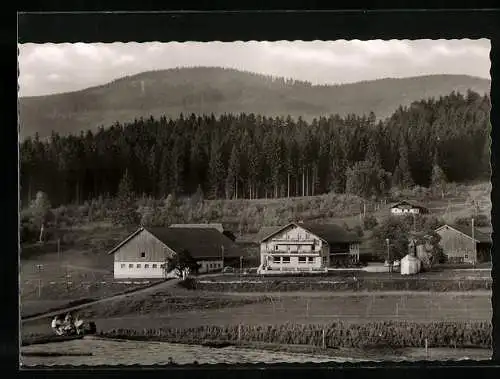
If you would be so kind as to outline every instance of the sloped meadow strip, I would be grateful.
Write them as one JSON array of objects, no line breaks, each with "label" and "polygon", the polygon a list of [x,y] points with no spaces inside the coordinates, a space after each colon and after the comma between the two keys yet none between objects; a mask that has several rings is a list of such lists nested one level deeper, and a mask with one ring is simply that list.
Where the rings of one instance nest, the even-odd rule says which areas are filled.
[{"label": "sloped meadow strip", "polygon": [[361,324],[338,322],[326,325],[314,324],[289,324],[265,326],[236,325],[232,326],[205,326],[182,329],[175,328],[145,329],[141,331],[126,329],[115,329],[100,333],[101,336],[109,338],[171,342],[172,343],[202,344],[208,341],[217,341],[221,343],[258,342],[288,345],[307,345],[325,348],[406,348],[410,347],[419,348],[426,346],[436,348],[491,348],[492,342],[491,332],[492,328],[491,323],[478,321],[458,322],[441,322],[421,323],[402,321],[386,321]]},{"label": "sloped meadow strip", "polygon": [[190,286],[191,289],[201,290],[215,292],[267,292],[290,291],[300,291],[304,290],[319,291],[411,291],[457,292],[462,291],[492,290],[492,280],[489,278],[467,279],[452,280],[444,279],[414,278],[400,278],[378,279],[361,278],[335,279],[320,278],[314,279],[303,278],[289,279],[267,279],[237,280],[226,281],[220,280],[195,280]]}]

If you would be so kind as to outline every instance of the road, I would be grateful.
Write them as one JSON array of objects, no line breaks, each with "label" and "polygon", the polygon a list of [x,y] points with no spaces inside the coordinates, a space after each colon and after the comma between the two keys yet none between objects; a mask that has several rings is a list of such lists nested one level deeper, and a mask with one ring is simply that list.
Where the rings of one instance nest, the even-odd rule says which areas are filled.
[{"label": "road", "polygon": [[22,323],[39,320],[70,312],[94,305],[110,301],[122,299],[139,294],[144,294],[149,292],[153,292],[164,289],[173,287],[177,285],[180,281],[179,279],[172,279],[167,281],[156,284],[152,286],[123,294],[119,294],[75,306],[69,307],[55,311],[48,312],[40,315],[28,317],[21,320]]}]

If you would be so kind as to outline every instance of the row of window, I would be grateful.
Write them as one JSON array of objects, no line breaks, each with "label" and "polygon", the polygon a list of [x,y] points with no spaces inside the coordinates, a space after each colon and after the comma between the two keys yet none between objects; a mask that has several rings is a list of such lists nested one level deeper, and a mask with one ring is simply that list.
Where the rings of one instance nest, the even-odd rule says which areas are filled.
[{"label": "row of window", "polygon": [[222,268],[222,263],[208,263],[207,266],[209,268]]},{"label": "row of window", "polygon": [[[269,261],[273,263],[284,263],[282,264],[290,263],[290,257],[285,257],[287,256],[281,257],[276,256],[272,257],[273,256],[269,257]],[[301,263],[313,263],[314,261],[314,257],[298,257],[298,262]]]},{"label": "row of window", "polygon": [[[296,247],[294,247],[293,251],[297,251],[297,252],[302,250],[302,246],[300,245]],[[313,251],[315,250],[315,246],[314,244],[312,245],[306,245],[310,247],[309,251]],[[282,246],[278,245],[275,245],[275,251],[279,251]],[[290,252],[292,250],[290,246],[288,246],[284,249]],[[308,250],[306,249],[305,249],[306,251]]]},{"label": "row of window", "polygon": [[[152,264],[151,267],[154,269],[158,268],[158,264]],[[134,264],[128,264],[128,268],[131,269],[133,269],[134,268]],[[144,264],[144,268],[146,269],[150,268],[150,265],[151,264]],[[136,264],[135,266],[136,268],[140,268],[142,267],[141,264]],[[165,266],[165,264],[160,264],[159,266],[162,270]],[[126,268],[126,264],[121,264],[121,268],[123,269]]]},{"label": "row of window", "polygon": [[308,233],[304,234],[306,235],[298,234],[294,237],[293,237],[288,234],[284,236],[276,238],[276,239],[293,240],[307,240],[311,239],[311,235]]}]

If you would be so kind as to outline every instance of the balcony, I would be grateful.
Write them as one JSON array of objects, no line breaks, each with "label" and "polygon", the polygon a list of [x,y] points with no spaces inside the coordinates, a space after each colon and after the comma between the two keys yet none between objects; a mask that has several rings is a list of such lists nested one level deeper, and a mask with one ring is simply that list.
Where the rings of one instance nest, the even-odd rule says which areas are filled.
[{"label": "balcony", "polygon": [[274,242],[288,244],[313,244],[317,241],[313,238],[303,239],[295,239],[279,238],[275,238],[271,240]]},{"label": "balcony", "polygon": [[296,255],[303,256],[320,256],[319,251],[299,251],[293,250],[287,251],[289,250],[268,250],[263,252],[268,255],[290,256],[298,256]]}]

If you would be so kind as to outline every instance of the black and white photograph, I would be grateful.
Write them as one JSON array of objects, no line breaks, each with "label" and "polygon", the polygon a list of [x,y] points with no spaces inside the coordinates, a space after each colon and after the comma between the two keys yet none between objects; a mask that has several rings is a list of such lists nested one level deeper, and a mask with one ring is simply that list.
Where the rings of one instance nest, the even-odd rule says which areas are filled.
[{"label": "black and white photograph", "polygon": [[18,44],[19,182],[19,231],[20,367],[54,366],[235,364],[250,363],[338,363],[491,360],[492,350],[492,288],[490,39],[374,40],[206,42],[26,43]]}]

